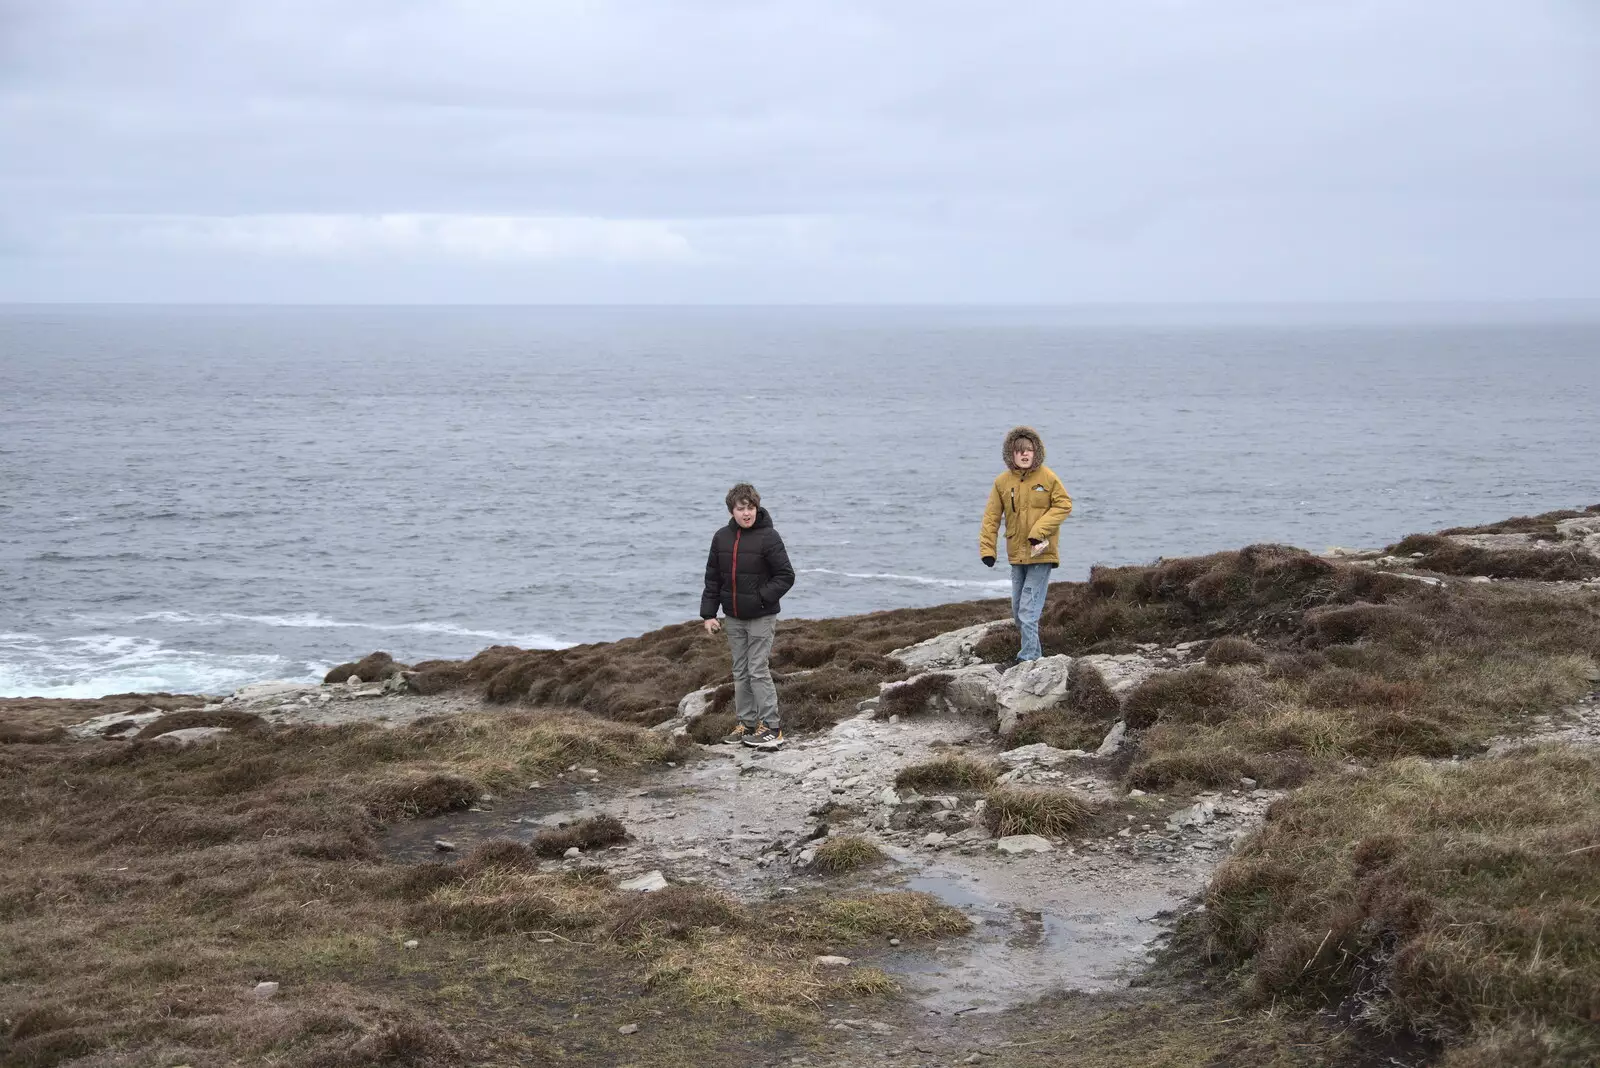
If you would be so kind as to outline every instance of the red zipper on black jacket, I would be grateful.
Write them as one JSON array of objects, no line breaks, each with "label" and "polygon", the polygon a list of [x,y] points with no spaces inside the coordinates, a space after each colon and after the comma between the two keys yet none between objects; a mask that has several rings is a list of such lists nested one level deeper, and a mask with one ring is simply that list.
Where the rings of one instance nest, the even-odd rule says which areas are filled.
[{"label": "red zipper on black jacket", "polygon": [[731,601],[732,615],[737,619],[737,559],[740,540],[742,534],[742,530],[736,530],[735,540],[733,548],[731,569],[732,579],[732,596]]}]

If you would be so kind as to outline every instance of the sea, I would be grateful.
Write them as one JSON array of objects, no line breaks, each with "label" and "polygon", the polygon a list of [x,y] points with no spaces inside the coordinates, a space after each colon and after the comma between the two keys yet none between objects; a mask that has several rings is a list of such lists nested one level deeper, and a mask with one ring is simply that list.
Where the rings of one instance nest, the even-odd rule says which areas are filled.
[{"label": "sea", "polygon": [[1317,309],[284,307],[0,306],[0,696],[91,697],[124,692],[223,692],[262,679],[317,679],[330,665],[381,649],[404,661],[466,657],[491,644],[544,648],[618,639],[696,617],[706,553],[733,482],[756,484],[799,573],[785,616],[822,617],[1008,595],[1007,571],[980,564],[978,522],[1008,428],[1033,425],[1076,505],[1063,530],[1060,580],[1083,579],[1093,564],[1128,564],[1272,541],[1310,548],[1381,546],[1409,533],[1600,501],[1600,316],[1534,307]]}]

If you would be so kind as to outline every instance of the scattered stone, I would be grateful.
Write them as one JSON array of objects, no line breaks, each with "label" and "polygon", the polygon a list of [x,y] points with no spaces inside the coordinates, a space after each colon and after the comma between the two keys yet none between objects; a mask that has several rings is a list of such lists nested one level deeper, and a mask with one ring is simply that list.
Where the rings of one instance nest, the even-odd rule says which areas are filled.
[{"label": "scattered stone", "polygon": [[926,847],[933,848],[937,848],[943,845],[948,841],[949,837],[946,833],[940,832],[930,832],[921,839],[921,844]]},{"label": "scattered stone", "polygon": [[351,690],[359,687],[364,683],[360,676],[353,674],[346,678],[344,685]]},{"label": "scattered stone", "polygon": [[897,806],[902,802],[900,797],[893,787],[885,787],[879,796],[879,800],[885,805],[892,806]]},{"label": "scattered stone", "polygon": [[433,847],[436,851],[443,852],[455,852],[457,848],[456,844],[447,840],[439,839],[433,841]]},{"label": "scattered stone", "polygon": [[571,846],[563,854],[564,859],[574,859],[580,857],[582,852],[580,848],[576,846]]},{"label": "scattered stone", "polygon": [[640,1027],[636,1024],[627,1024],[619,1026],[618,1030],[619,1034],[626,1035],[631,1035],[637,1032]]},{"label": "scattered stone", "polygon": [[1175,812],[1168,818],[1166,826],[1170,830],[1181,830],[1185,828],[1197,828],[1214,822],[1216,809],[1214,803],[1207,801],[1200,801],[1189,807]]},{"label": "scattered stone", "polygon": [[403,947],[409,950],[418,948],[420,944],[419,940],[415,939],[408,939],[402,943]]},{"label": "scattered stone", "polygon": [[647,893],[665,889],[669,884],[660,870],[653,870],[632,879],[622,881],[617,884],[619,890],[632,891]]},{"label": "scattered stone", "polygon": [[274,981],[261,981],[252,990],[253,996],[259,1000],[267,1000],[276,996],[279,992],[280,984]]},{"label": "scattered stone", "polygon": [[888,944],[892,947],[897,947],[901,945],[901,940],[897,937],[890,937],[888,940]]},{"label": "scattered stone", "polygon": [[1249,777],[1241,777],[1239,781],[1241,788],[1246,790],[1253,789],[1257,786],[1257,780]]},{"label": "scattered stone", "polygon": [[1128,791],[1128,796],[1131,798],[1137,798],[1147,796],[1146,792],[1137,788],[1133,788]]},{"label": "scattered stone", "polygon": [[852,962],[851,958],[835,955],[819,955],[814,958],[814,964],[823,967],[840,967],[849,966]]},{"label": "scattered stone", "polygon": [[1053,847],[1048,839],[1041,836],[1028,834],[1029,835],[1014,835],[1003,837],[997,840],[996,847],[999,851],[1012,855],[1051,851]]}]

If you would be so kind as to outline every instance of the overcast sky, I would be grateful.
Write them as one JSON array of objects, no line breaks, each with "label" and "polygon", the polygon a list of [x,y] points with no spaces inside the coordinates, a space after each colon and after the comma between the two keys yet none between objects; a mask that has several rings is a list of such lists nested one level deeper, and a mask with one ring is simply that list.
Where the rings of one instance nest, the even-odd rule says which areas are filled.
[{"label": "overcast sky", "polygon": [[661,0],[0,0],[0,301],[802,301],[993,302],[1465,300],[1600,297],[1600,6],[1592,0]]}]

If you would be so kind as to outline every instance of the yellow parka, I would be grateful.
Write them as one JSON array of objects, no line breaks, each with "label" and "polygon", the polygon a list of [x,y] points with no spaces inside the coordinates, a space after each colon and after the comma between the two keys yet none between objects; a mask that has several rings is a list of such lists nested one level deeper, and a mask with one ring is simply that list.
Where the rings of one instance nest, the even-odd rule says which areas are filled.
[{"label": "yellow parka", "polygon": [[[1072,501],[1061,481],[1044,463],[1044,446],[1036,431],[1028,427],[1016,427],[1007,434],[1002,448],[1007,470],[995,479],[986,507],[979,538],[980,557],[996,557],[997,539],[1002,520],[1005,524],[1007,556],[1011,564],[1059,564],[1058,541],[1060,524],[1072,511]],[[1034,465],[1025,471],[1014,466],[1013,447],[1018,438],[1028,438],[1035,443]],[[1031,552],[1031,540],[1045,540],[1045,550],[1035,557]]]}]

